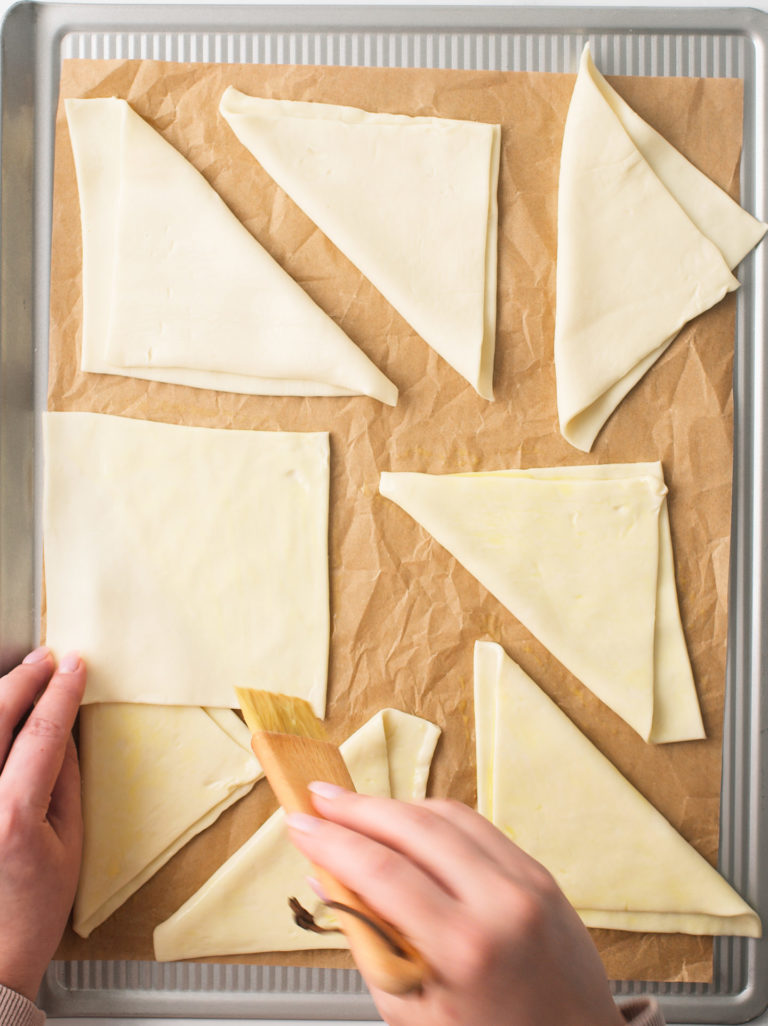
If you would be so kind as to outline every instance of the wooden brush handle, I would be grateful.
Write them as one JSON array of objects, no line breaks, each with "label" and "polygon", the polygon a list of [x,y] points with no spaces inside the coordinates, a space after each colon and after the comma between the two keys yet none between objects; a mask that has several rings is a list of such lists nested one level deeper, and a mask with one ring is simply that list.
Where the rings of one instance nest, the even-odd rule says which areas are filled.
[{"label": "wooden brush handle", "polygon": [[[427,965],[421,955],[399,931],[380,917],[355,893],[322,868],[313,866],[313,871],[328,899],[355,911],[364,918],[336,909],[336,915],[349,943],[355,962],[371,984],[388,993],[403,994],[420,988],[428,972]],[[327,781],[354,791],[354,786],[340,752],[334,744],[295,735],[258,731],[252,736],[252,747],[282,807],[288,812],[301,812],[317,816],[307,786],[314,780]]]},{"label": "wooden brush handle", "polygon": [[401,995],[420,989],[426,976],[427,966],[419,952],[411,945],[401,933],[371,910],[360,897],[320,867],[314,866],[314,872],[327,898],[359,913],[363,919],[337,908],[334,911],[349,942],[351,952],[358,966],[370,984],[388,993]]}]

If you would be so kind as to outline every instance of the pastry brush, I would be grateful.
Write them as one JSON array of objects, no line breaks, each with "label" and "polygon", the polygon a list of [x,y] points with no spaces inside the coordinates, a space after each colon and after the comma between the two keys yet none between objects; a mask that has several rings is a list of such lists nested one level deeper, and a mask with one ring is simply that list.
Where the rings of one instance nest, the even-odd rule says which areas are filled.
[{"label": "pastry brush", "polygon": [[[246,723],[252,734],[251,745],[278,800],[286,812],[301,812],[317,816],[307,787],[313,781],[326,781],[354,791],[354,785],[338,747],[327,739],[325,729],[308,702],[301,699],[265,691],[235,688]],[[388,993],[403,994],[419,989],[426,975],[427,967],[421,955],[399,931],[371,910],[361,898],[321,867],[313,866],[313,871],[324,893],[327,905],[335,910],[355,961],[371,983]]]}]

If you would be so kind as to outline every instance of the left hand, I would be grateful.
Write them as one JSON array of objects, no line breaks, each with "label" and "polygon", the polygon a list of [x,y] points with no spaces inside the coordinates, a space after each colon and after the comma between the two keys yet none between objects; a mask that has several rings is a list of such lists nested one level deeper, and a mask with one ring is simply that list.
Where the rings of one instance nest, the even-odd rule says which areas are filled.
[{"label": "left hand", "polygon": [[0,983],[34,1001],[47,966],[56,951],[73,903],[79,875],[82,841],[79,768],[71,730],[84,692],[86,675],[83,662],[77,654],[66,655],[56,669],[52,654],[44,647],[27,656],[24,662],[0,680],[0,904]]}]

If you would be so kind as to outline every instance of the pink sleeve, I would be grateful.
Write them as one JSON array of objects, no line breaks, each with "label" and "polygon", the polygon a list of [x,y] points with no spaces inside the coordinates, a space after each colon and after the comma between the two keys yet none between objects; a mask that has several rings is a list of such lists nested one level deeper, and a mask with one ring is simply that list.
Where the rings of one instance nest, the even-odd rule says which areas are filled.
[{"label": "pink sleeve", "polygon": [[43,1026],[45,1019],[45,1014],[32,1002],[15,991],[0,985],[0,1026]]},{"label": "pink sleeve", "polygon": [[637,998],[618,1006],[629,1026],[665,1026],[664,1019],[655,998]]}]

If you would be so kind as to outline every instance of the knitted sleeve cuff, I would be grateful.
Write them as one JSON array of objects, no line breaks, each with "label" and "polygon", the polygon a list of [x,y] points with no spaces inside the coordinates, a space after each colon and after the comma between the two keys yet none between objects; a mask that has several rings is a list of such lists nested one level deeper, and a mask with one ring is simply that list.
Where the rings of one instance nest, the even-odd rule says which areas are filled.
[{"label": "knitted sleeve cuff", "polygon": [[0,1026],[43,1026],[45,1019],[45,1015],[34,1003],[15,991],[0,985]]},{"label": "knitted sleeve cuff", "polygon": [[619,1007],[627,1023],[631,1026],[665,1026],[664,1019],[655,998],[638,998],[622,1004]]}]

